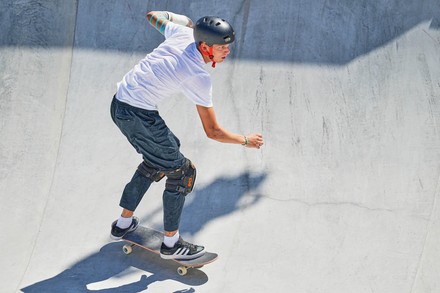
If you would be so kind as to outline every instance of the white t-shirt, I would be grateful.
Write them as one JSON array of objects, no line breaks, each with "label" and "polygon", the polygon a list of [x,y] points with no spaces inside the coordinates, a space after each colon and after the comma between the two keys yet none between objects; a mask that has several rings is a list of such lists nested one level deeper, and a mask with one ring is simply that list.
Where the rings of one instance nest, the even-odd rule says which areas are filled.
[{"label": "white t-shirt", "polygon": [[172,96],[180,92],[196,104],[207,107],[212,107],[212,83],[209,73],[205,70],[206,65],[201,54],[196,47],[193,36],[193,29],[170,22],[168,22],[164,33],[166,40],[144,58],[130,71],[123,77],[122,81],[117,84],[118,88],[116,98],[121,101],[135,107],[150,110],[157,110],[157,105],[164,99]]}]

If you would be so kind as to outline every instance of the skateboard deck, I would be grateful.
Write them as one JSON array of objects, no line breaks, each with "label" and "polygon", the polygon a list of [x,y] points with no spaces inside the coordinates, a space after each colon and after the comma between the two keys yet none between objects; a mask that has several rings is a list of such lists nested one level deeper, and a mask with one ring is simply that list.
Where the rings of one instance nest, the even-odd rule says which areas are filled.
[{"label": "skateboard deck", "polygon": [[[150,251],[159,255],[160,255],[160,248],[163,241],[163,233],[159,231],[139,225],[135,231],[126,234],[122,239],[128,243],[123,246],[123,252],[126,254],[131,254],[133,246],[138,246],[142,248]],[[206,252],[203,256],[193,259],[188,260],[174,259],[170,259],[180,265],[177,270],[179,275],[186,275],[188,269],[195,268],[199,268],[216,260],[218,256],[216,253]]]}]

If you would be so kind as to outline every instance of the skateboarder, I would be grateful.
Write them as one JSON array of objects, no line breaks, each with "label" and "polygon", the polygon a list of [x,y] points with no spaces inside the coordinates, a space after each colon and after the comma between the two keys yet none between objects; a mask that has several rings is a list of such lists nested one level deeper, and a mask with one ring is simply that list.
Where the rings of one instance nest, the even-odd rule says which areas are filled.
[{"label": "skateboarder", "polygon": [[[188,259],[204,255],[205,247],[184,242],[179,235],[179,223],[186,196],[192,191],[196,177],[196,169],[193,163],[179,151],[180,141],[169,129],[159,114],[157,106],[161,101],[181,92],[195,104],[205,132],[208,137],[223,143],[241,144],[249,148],[260,148],[263,144],[262,134],[239,135],[222,128],[217,121],[212,100],[212,85],[210,76],[205,67],[208,62],[213,66],[224,61],[230,52],[229,45],[235,38],[234,30],[228,22],[220,18],[208,16],[200,19],[194,26],[191,20],[186,16],[164,11],[152,11],[147,14],[148,22],[165,36],[165,41],[138,63],[117,85],[117,91],[111,103],[111,115],[114,122],[136,150],[143,158],[143,162],[139,165],[130,182],[126,185],[121,197],[120,205],[123,209],[120,218],[112,223],[111,236],[115,240],[120,239],[127,233],[136,229],[140,220],[132,215],[151,184],[166,177],[166,185],[163,195],[164,229],[164,240],[161,247],[161,258]],[[185,115],[176,108],[175,115]]]}]

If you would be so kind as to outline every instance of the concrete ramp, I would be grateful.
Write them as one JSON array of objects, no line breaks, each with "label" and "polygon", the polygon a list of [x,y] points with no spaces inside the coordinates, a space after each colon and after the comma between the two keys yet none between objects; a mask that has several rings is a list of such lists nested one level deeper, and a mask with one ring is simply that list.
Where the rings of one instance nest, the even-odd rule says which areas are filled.
[{"label": "concrete ramp", "polygon": [[[409,1],[280,0],[276,1],[151,1],[79,0],[75,1],[7,0],[0,3],[0,210],[3,217],[0,250],[0,282],[5,292],[207,292],[426,293],[440,292],[440,248],[440,7],[437,0]],[[181,227],[184,237],[201,244],[220,255],[218,261],[183,277],[177,275],[175,265],[139,249],[129,256],[122,254],[122,243],[109,241],[110,224],[120,213],[119,196],[141,159],[113,125],[108,111],[118,80],[147,53],[160,43],[162,36],[146,23],[145,14],[151,10],[167,10],[188,15],[194,20],[204,15],[219,15],[231,21],[238,34],[230,58],[212,71],[215,107],[219,121],[225,128],[238,133],[262,132],[267,143],[260,151],[217,143],[206,138],[194,106],[181,95],[160,106],[161,114],[182,143],[182,152],[196,164],[198,171],[196,188],[187,200]],[[162,193],[164,181],[152,186],[136,212],[144,225],[162,230]]]}]

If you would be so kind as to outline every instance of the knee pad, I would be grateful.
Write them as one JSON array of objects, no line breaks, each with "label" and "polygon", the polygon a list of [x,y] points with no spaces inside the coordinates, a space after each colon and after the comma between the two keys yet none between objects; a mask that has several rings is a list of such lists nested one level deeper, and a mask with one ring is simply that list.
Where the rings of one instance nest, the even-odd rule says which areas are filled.
[{"label": "knee pad", "polygon": [[196,175],[196,169],[193,163],[187,158],[184,164],[181,168],[176,170],[166,173],[167,178],[166,185],[166,189],[173,191],[177,191],[186,195],[192,192],[195,183]]},{"label": "knee pad", "polygon": [[138,166],[138,171],[144,176],[156,182],[160,181],[165,175],[165,173],[156,169],[155,168],[150,166],[144,161]]}]

